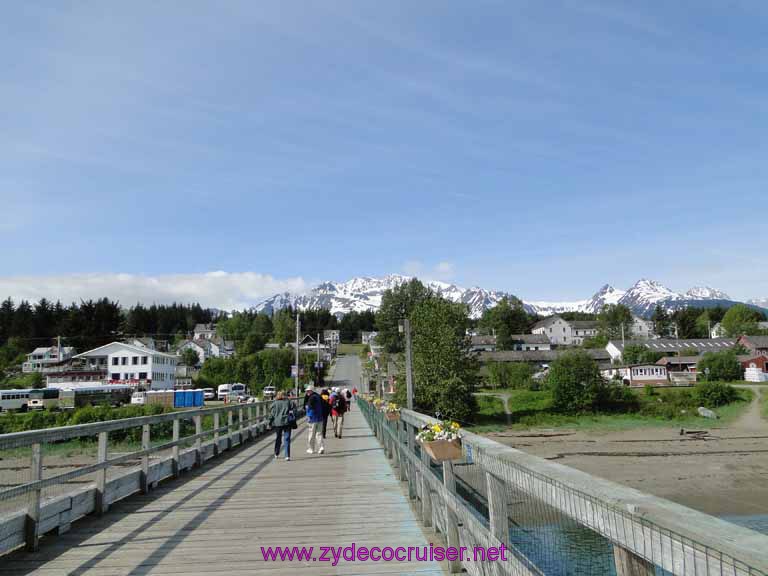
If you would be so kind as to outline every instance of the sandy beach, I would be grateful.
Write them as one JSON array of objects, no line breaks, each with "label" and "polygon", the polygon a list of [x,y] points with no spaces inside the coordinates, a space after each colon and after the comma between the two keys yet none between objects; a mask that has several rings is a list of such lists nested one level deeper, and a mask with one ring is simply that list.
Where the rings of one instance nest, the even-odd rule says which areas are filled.
[{"label": "sandy beach", "polygon": [[699,431],[688,430],[681,436],[679,427],[645,428],[612,432],[591,432],[541,429],[522,432],[492,433],[487,435],[495,440],[528,452],[632,487],[714,515],[741,515],[768,514],[768,422],[761,418],[759,402],[762,394],[768,394],[764,387],[754,386],[755,400],[740,418],[726,427]]}]

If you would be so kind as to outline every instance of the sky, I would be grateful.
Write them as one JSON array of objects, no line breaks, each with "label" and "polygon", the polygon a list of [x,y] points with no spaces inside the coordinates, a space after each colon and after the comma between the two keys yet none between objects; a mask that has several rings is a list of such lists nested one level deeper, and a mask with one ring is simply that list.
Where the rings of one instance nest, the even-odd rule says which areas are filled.
[{"label": "sky", "polygon": [[759,0],[650,2],[588,0],[436,2],[377,1],[47,2],[27,0],[5,6],[0,33],[0,296],[74,298],[103,294],[123,301],[181,298],[218,306],[258,300],[280,290],[304,290],[319,281],[396,273],[508,291],[530,300],[587,298],[606,282],[625,288],[645,276],[682,292],[695,285],[711,285],[739,299],[768,297],[765,209],[768,196],[768,4]]}]

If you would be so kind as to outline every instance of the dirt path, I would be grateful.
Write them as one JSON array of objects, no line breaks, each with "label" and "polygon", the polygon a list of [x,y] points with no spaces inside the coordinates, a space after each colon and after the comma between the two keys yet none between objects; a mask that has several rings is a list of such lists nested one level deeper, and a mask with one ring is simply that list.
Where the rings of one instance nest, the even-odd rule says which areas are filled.
[{"label": "dirt path", "polygon": [[768,422],[761,416],[761,403],[763,396],[765,386],[755,385],[756,386],[744,385],[740,385],[736,387],[752,390],[754,394],[753,400],[748,408],[729,428],[735,430],[768,433]]}]

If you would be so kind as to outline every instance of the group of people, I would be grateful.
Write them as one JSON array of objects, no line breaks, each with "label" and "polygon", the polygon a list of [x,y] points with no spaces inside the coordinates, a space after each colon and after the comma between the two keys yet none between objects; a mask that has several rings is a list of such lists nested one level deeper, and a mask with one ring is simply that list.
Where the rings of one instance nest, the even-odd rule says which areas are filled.
[{"label": "group of people", "polygon": [[[304,408],[309,426],[307,454],[324,454],[328,420],[330,416],[335,438],[341,439],[343,434],[344,420],[345,414],[350,411],[358,389],[353,389],[334,387],[329,389],[324,387],[319,393],[311,383],[305,387]],[[274,453],[276,460],[279,456],[281,447],[285,445],[285,460],[290,461],[291,431],[297,428],[296,419],[297,406],[291,399],[287,398],[284,392],[279,392],[272,406],[270,418],[275,435]]]}]

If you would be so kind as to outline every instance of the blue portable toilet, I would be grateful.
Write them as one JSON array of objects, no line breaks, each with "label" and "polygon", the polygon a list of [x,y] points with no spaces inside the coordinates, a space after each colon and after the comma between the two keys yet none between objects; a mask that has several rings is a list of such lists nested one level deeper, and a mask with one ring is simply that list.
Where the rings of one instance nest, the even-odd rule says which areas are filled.
[{"label": "blue portable toilet", "polygon": [[193,390],[194,397],[193,406],[198,407],[202,407],[204,404],[203,391],[201,390]]},{"label": "blue portable toilet", "polygon": [[180,408],[184,407],[184,391],[178,390],[174,392],[174,408]]}]

